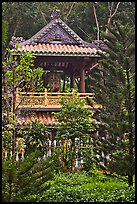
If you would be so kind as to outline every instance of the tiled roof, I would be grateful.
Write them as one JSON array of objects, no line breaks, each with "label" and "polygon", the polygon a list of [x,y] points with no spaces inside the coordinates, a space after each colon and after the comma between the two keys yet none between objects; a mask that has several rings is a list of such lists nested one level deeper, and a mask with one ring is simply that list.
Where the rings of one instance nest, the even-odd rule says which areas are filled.
[{"label": "tiled roof", "polygon": [[21,47],[22,45],[31,44],[37,44],[41,38],[49,33],[50,35],[53,30],[55,30],[53,31],[57,33],[61,28],[61,30],[63,33],[64,31],[69,34],[69,36],[73,38],[76,44],[80,44],[85,46],[88,45],[88,46],[91,44],[81,39],[70,27],[59,18],[56,19],[54,19],[51,21],[39,31],[29,39],[25,41],[20,43]]},{"label": "tiled roof", "polygon": [[49,55],[64,56],[97,56],[97,50],[96,48],[86,47],[81,47],[77,45],[73,45],[57,44],[38,44],[36,45],[24,45],[18,48],[16,52],[19,53],[23,51],[26,51],[33,52],[34,55],[46,55],[51,56]]},{"label": "tiled roof", "polygon": [[[16,124],[19,125],[26,125],[32,122],[37,121],[43,124],[47,125],[52,126],[58,123],[58,120],[49,112],[36,112],[34,115],[34,113],[27,115],[27,114],[23,116],[22,114],[21,116],[17,118]],[[103,124],[97,121],[94,122],[97,124]]]},{"label": "tiled roof", "polygon": [[57,17],[58,18],[53,18],[50,22],[39,31],[35,34],[29,39],[19,43],[20,48],[14,49],[13,50],[13,55],[20,55],[22,51],[29,51],[33,53],[33,55],[41,55],[50,56],[88,56],[92,57],[93,56],[98,57],[97,51],[101,51],[97,43],[96,45],[95,42],[90,43],[85,41],[81,38],[67,25],[61,19]]},{"label": "tiled roof", "polygon": [[53,125],[59,122],[57,120],[51,113],[45,112],[40,112],[36,113],[34,115],[34,113],[27,115],[29,114],[23,115],[21,115],[18,119],[17,117],[17,121],[16,123],[20,125],[25,125],[32,122],[33,121],[39,121],[39,122],[44,124],[47,125]]}]

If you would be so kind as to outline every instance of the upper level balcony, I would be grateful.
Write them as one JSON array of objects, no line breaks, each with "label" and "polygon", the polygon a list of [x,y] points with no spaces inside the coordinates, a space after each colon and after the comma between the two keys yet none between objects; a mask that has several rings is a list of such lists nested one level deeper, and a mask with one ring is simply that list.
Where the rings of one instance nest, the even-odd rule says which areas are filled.
[{"label": "upper level balcony", "polygon": [[[46,88],[44,92],[20,92],[19,93],[18,88],[15,93],[15,99],[16,97],[15,104],[15,109],[53,109],[60,109],[61,107],[60,100],[61,102],[61,96],[66,96],[64,97],[71,101],[72,92],[68,93],[52,92],[47,92],[47,90]],[[97,108],[101,108],[101,105],[96,103],[95,100],[94,93],[79,93],[79,95],[81,99],[85,100],[85,104],[84,107],[87,108],[92,108],[90,107]],[[89,101],[86,99],[88,98],[92,104],[89,104]]]}]

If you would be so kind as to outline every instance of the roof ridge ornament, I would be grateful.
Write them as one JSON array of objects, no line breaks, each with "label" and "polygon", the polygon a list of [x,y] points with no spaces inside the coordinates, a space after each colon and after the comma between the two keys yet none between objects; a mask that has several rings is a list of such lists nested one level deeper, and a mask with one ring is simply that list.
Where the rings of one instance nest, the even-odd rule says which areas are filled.
[{"label": "roof ridge ornament", "polygon": [[51,16],[51,20],[53,20],[58,19],[60,14],[60,10],[56,9],[52,12]]}]

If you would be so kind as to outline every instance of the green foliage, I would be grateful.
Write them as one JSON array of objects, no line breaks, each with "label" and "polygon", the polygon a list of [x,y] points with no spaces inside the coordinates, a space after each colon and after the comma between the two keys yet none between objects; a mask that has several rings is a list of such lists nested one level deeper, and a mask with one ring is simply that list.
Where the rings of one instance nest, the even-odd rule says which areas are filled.
[{"label": "green foliage", "polygon": [[41,202],[47,201],[48,202],[101,202],[134,202],[135,196],[135,190],[133,186],[133,188],[129,188],[127,183],[122,181],[119,179],[113,177],[105,176],[96,176],[92,178],[88,176],[84,173],[77,173],[73,174],[59,174],[55,176],[54,181],[51,182],[51,184],[50,188],[46,191],[41,198]]},{"label": "green foliage", "polygon": [[[107,131],[107,139],[102,141],[101,135],[99,139],[100,143],[97,148],[101,151],[106,152],[110,157],[112,159],[111,164],[111,168],[118,173],[123,174],[130,175],[130,170],[129,166],[131,165],[134,170],[134,131],[135,121],[134,117],[135,113],[134,109],[135,93],[135,52],[134,48],[135,42],[134,24],[132,27],[128,22],[125,26],[125,23],[121,24],[118,20],[118,22],[113,22],[113,26],[109,28],[107,33],[103,33],[102,36],[105,40],[106,44],[106,48],[101,49],[106,52],[101,54],[101,65],[96,72],[91,74],[87,81],[87,89],[95,92],[98,102],[102,104],[103,108],[98,116],[96,116],[98,120],[101,120],[105,125],[100,127],[100,134],[104,134],[105,131]],[[124,151],[121,158],[121,154],[116,154],[120,151]],[[126,137],[123,135],[127,135]]]},{"label": "green foliage", "polygon": [[15,112],[16,112],[15,101],[15,92],[16,88],[19,88],[19,91],[27,91],[31,88],[33,81],[34,83],[34,87],[36,91],[40,91],[43,90],[43,82],[41,79],[43,72],[44,72],[42,68],[38,68],[34,69],[34,56],[31,54],[33,53],[25,52],[21,55],[20,59],[17,57],[13,57],[11,49],[7,49],[7,56],[3,61],[2,73],[3,75],[2,77],[3,81],[2,86],[3,84],[3,101],[2,99],[3,105],[3,128],[3,139],[4,149],[5,147],[8,152],[10,152],[12,148],[13,151],[13,143],[15,143],[15,141],[13,141],[14,136],[13,135],[15,131],[15,121],[16,117]]},{"label": "green foliage", "polygon": [[83,159],[84,163],[83,167],[86,168],[88,165],[90,169],[94,159],[94,155],[93,148],[89,149],[85,147],[88,145],[88,146],[92,145],[92,132],[96,130],[95,120],[91,117],[93,117],[93,113],[91,110],[84,108],[85,101],[81,99],[78,93],[74,90],[73,89],[72,95],[71,97],[68,93],[68,96],[62,97],[62,101],[61,102],[62,108],[60,112],[55,114],[59,122],[57,125],[58,129],[57,134],[57,139],[67,141],[67,148],[64,152],[65,162],[67,164],[68,168],[72,170],[73,162],[76,158],[76,151],[75,146],[83,146],[86,148],[79,148],[78,153],[79,154],[81,159]]},{"label": "green foliage", "polygon": [[12,50],[11,52],[8,48],[9,53],[9,57],[7,57],[3,63],[3,69],[5,73],[5,79],[6,79],[5,83],[7,83],[8,89],[9,90],[13,89],[13,87],[20,87],[22,91],[26,91],[25,90],[30,88],[32,82],[33,84],[34,82],[34,88],[37,90],[35,91],[39,91],[43,90],[44,86],[43,87],[43,82],[41,79],[42,76],[44,72],[42,68],[38,68],[34,69],[34,58],[35,58],[31,53],[27,51],[22,53],[22,54],[19,60],[17,57],[12,57]]},{"label": "green foliage", "polygon": [[46,150],[48,146],[48,142],[50,138],[50,132],[47,126],[43,124],[36,121],[33,122],[28,124],[22,131],[22,135],[25,140],[26,148],[26,154],[29,154],[34,151],[39,150],[40,150],[43,155]]},{"label": "green foliage", "polygon": [[[109,29],[108,37],[112,35],[115,39],[115,43],[116,49],[114,48],[110,39],[106,36],[108,48],[106,49],[106,53],[109,53],[109,60],[102,60],[102,64],[106,66],[104,72],[106,76],[105,83],[105,89],[107,96],[106,96],[105,111],[110,112],[109,118],[112,122],[109,125],[109,130],[110,136],[114,138],[112,141],[116,140],[115,141],[115,147],[116,153],[113,149],[112,159],[114,156],[114,161],[113,158],[111,164],[116,172],[122,173],[121,171],[124,166],[123,174],[130,175],[134,173],[133,169],[134,163],[133,159],[134,155],[134,135],[133,131],[134,123],[134,95],[135,97],[134,88],[134,80],[135,82],[134,73],[135,69],[134,62],[134,53],[133,49],[134,45],[134,28],[128,25],[124,26],[116,22],[113,28]],[[126,135],[130,135],[127,140],[124,136],[125,133],[129,133]],[[115,59],[111,52],[115,53],[116,58]],[[132,46],[132,52],[128,51]],[[115,74],[111,71],[115,69]],[[133,54],[129,56],[129,52]],[[122,157],[124,160],[122,163]],[[123,150],[122,156],[121,154]],[[108,117],[108,115],[105,116]]]},{"label": "green foliage", "polygon": [[[36,151],[26,156],[24,160],[20,160],[13,163],[11,162],[13,161],[4,159],[2,162],[2,192],[3,202],[14,202],[29,201],[29,197],[34,197],[37,193],[37,196],[47,189],[50,185],[46,182],[53,177],[54,170],[53,165],[53,161],[50,157],[45,159],[41,158],[42,154],[38,151],[36,153]],[[42,159],[38,160],[38,157]]]},{"label": "green foliage", "polygon": [[[27,155],[31,154],[36,151],[40,151],[42,156],[44,156],[48,153],[47,152],[49,145],[49,140],[51,140],[51,131],[47,126],[43,124],[38,122],[39,121],[33,121],[21,129],[18,130],[16,135],[17,139],[19,138],[23,138],[25,147],[25,155]],[[50,157],[54,164],[54,169],[57,173],[60,169],[61,171],[60,162],[60,155],[62,151],[62,149],[60,148],[56,148]]]},{"label": "green foliage", "polygon": [[7,21],[3,20],[2,21],[2,47],[6,47],[8,35],[8,25]]},{"label": "green foliage", "polygon": [[111,155],[113,156],[111,161],[110,161],[108,166],[109,166],[110,169],[120,175],[124,175],[125,176],[129,174],[129,171],[131,175],[134,175],[135,171],[135,162],[134,160],[133,164],[129,164],[129,161],[132,160],[131,156],[126,152],[128,151],[122,150],[118,150],[116,151]]},{"label": "green foliage", "polygon": [[15,127],[13,123],[13,119],[14,113],[10,112],[9,111],[8,122],[7,121],[7,114],[4,112],[3,111],[2,118],[2,139],[4,150],[5,148],[9,157],[11,151],[12,145],[12,140],[13,132],[15,129]]},{"label": "green foliage", "polygon": [[37,87],[35,88],[36,90],[34,91],[43,91],[44,89],[44,85],[42,79],[41,81],[42,77],[42,74],[43,76],[44,70],[43,69],[39,67],[40,68],[38,68],[34,70],[33,69],[32,79],[34,82],[34,87]]},{"label": "green foliage", "polygon": [[92,119],[93,113],[91,110],[84,108],[85,101],[84,100],[80,98],[79,93],[75,93],[75,91],[74,90],[72,96],[67,95],[69,96],[62,97],[61,106],[62,104],[62,109],[59,113],[55,113],[55,115],[57,118],[59,122],[59,126],[58,124],[59,129],[58,134],[62,139],[66,139],[79,138],[84,140],[85,137],[90,138],[89,134],[95,130],[95,121],[96,120]]}]

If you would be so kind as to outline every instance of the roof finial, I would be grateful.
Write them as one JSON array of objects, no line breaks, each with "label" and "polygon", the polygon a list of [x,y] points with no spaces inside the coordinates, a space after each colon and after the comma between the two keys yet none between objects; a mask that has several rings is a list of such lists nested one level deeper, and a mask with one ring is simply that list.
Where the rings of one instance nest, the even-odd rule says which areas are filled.
[{"label": "roof finial", "polygon": [[59,18],[59,16],[60,10],[56,9],[52,12],[51,19],[53,20]]}]

